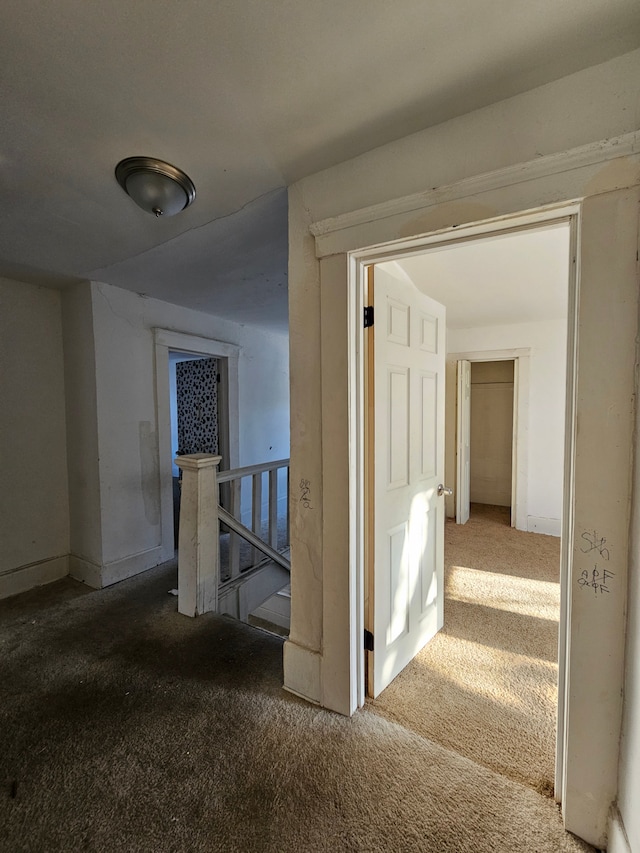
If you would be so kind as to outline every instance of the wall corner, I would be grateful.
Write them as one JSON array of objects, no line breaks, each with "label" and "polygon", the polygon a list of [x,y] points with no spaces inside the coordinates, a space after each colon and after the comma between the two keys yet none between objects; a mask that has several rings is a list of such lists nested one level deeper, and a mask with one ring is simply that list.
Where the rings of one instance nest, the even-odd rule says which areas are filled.
[{"label": "wall corner", "polygon": [[321,657],[320,653],[306,648],[297,644],[293,641],[287,640],[284,645],[283,652],[284,680],[284,689],[314,704],[321,704]]}]

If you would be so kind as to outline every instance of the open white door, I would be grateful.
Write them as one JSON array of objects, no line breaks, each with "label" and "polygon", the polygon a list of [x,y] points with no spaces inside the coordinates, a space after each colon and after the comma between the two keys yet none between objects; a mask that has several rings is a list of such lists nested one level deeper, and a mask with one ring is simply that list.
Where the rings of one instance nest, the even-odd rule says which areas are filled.
[{"label": "open white door", "polygon": [[398,280],[376,267],[374,271],[374,298],[376,318],[374,329],[374,374],[373,533],[373,602],[369,601],[374,647],[369,664],[368,693],[376,697],[442,627],[444,590],[444,499],[441,487],[444,474],[445,360],[445,307],[419,292],[411,283]]},{"label": "open white door", "polygon": [[458,360],[457,365],[457,409],[456,456],[456,522],[463,525],[469,520],[470,512],[470,444],[471,400],[470,390],[471,378],[471,363],[467,360]]}]

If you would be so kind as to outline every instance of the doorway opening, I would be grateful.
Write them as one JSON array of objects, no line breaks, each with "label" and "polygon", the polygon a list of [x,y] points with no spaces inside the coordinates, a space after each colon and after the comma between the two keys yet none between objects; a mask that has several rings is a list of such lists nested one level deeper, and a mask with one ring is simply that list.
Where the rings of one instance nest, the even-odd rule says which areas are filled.
[{"label": "doorway opening", "polygon": [[[478,686],[471,688],[462,673],[436,673],[441,687],[482,694],[498,690],[491,678],[491,666],[524,668],[536,648],[527,688],[533,706],[543,691],[549,703],[549,673],[553,684],[552,713],[562,731],[564,694],[562,646],[565,624],[561,604],[561,580],[566,585],[566,540],[561,548],[559,537],[569,498],[565,486],[565,411],[573,398],[572,326],[576,315],[569,278],[572,231],[570,218],[424,247],[371,257],[368,299],[375,303],[376,325],[364,342],[364,412],[375,414],[365,447],[364,536],[367,571],[363,574],[364,627],[372,636],[373,651],[366,651],[369,695],[378,696],[443,626],[447,634],[447,611],[480,609],[481,621],[491,620],[489,633],[472,635],[470,618],[458,619],[451,633],[454,645],[470,644],[490,653],[477,659]],[[492,570],[480,557],[477,567],[458,550],[444,575],[445,555],[444,497],[448,490],[446,515],[465,526],[471,506],[475,532],[491,540],[496,538],[496,524],[557,537],[531,542],[531,554],[512,571]],[[550,766],[532,785],[560,800],[563,744],[556,740],[555,719],[546,719],[546,734],[553,739]],[[381,532],[385,517],[414,476],[419,487],[409,494],[408,516]],[[404,363],[401,350],[415,334],[418,349],[434,353],[443,347],[441,364]],[[412,626],[426,619],[427,603],[437,603],[434,612],[444,612],[435,629],[411,639]],[[517,705],[523,689],[521,684],[495,701],[484,702],[487,718],[500,705]],[[428,347],[424,330],[437,327],[437,313],[429,300],[445,308],[446,341],[435,332]],[[519,708],[505,707],[505,721],[527,716],[524,701]],[[542,551],[547,551],[547,565],[539,578],[533,569]],[[398,474],[383,481],[377,473],[380,465]],[[422,607],[411,611],[409,596],[422,596]],[[532,672],[546,673],[546,681],[536,688]],[[411,420],[412,393],[420,412],[417,420]],[[481,605],[475,591],[487,585],[487,598]],[[410,371],[421,372],[421,384],[412,385]],[[559,625],[562,673],[557,677]],[[390,660],[385,683],[380,657]],[[507,653],[497,664],[491,656],[496,650]],[[414,518],[416,505],[428,522]],[[408,287],[415,291],[417,302],[409,302]],[[419,451],[412,456],[411,443],[420,441]],[[371,672],[379,673],[378,685],[371,682]],[[380,361],[379,350],[387,347],[387,356]],[[385,280],[378,291],[375,275]],[[487,696],[474,696],[478,707]],[[435,463],[425,466],[425,452]],[[388,447],[378,447],[391,436]],[[426,667],[419,659],[413,667]]]},{"label": "doorway opening", "polygon": [[174,535],[175,549],[178,542],[181,488],[181,473],[174,461],[176,456],[197,453],[215,454],[222,457],[219,467],[221,471],[229,469],[229,434],[227,381],[228,371],[227,358],[169,350],[169,379],[171,431],[171,454],[173,493]]},{"label": "doorway opening", "polygon": [[[192,392],[186,420],[186,435],[198,439],[199,423],[213,417],[206,397],[213,395],[210,369],[207,380],[189,382],[189,363],[218,362],[215,376],[217,392],[217,431],[218,453],[223,456],[220,470],[236,469],[239,464],[239,383],[238,372],[239,348],[235,345],[159,328],[154,330],[156,374],[156,397],[158,413],[158,438],[160,458],[162,537],[163,560],[173,559],[176,548],[176,479],[179,473],[173,462],[179,449],[177,386],[176,368],[182,363],[186,368],[187,382]],[[188,420],[195,411],[195,423]],[[222,492],[223,498],[228,501],[228,497]]]},{"label": "doorway opening", "polygon": [[[517,450],[517,411],[515,404],[516,361],[512,359],[496,360],[460,360],[455,361],[457,394],[456,479],[455,519],[458,524],[465,524],[469,517],[470,504],[490,505],[508,508],[510,526],[516,526],[516,512],[515,477]],[[453,515],[447,506],[447,518]]]},{"label": "doorway opening", "polygon": [[504,507],[509,510],[509,521],[511,521],[512,495],[512,471],[514,403],[514,360],[471,362],[470,401],[471,405],[470,430],[470,502],[476,504]]}]

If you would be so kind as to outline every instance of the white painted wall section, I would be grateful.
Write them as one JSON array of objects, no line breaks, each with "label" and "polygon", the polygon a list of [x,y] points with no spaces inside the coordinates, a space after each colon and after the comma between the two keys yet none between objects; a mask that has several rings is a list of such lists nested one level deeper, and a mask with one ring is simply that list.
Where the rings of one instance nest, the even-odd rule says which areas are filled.
[{"label": "white painted wall section", "polygon": [[585,197],[581,227],[581,277],[577,415],[580,426],[576,459],[576,525],[586,530],[600,526],[620,547],[615,570],[621,585],[597,612],[577,584],[582,568],[574,551],[569,584],[572,594],[571,674],[568,716],[571,734],[566,751],[568,782],[564,804],[567,827],[599,847],[605,843],[608,809],[616,795],[617,751],[620,724],[629,509],[628,500],[635,336],[637,329],[637,194],[615,191],[640,184],[636,137],[606,142],[611,138],[640,128],[640,50],[626,56],[383,147],[298,182],[289,190],[289,289],[291,334],[292,472],[309,480],[321,510],[312,515],[293,502],[292,533],[292,623],[284,657],[286,687],[310,699],[346,713],[356,707],[353,676],[359,641],[344,629],[358,592],[345,570],[358,545],[350,540],[348,521],[350,470],[347,366],[352,356],[346,344],[350,304],[347,289],[348,251]]},{"label": "white painted wall section", "polygon": [[95,362],[91,289],[87,281],[66,289],[62,294],[62,310],[63,322],[68,465],[70,504],[70,575],[95,587],[101,586],[100,569],[102,562],[102,534]]},{"label": "white painted wall section", "polygon": [[68,571],[69,534],[69,514],[61,309],[60,292],[6,279],[0,279],[0,435],[2,482],[0,499],[0,598],[65,576]]},{"label": "white painted wall section", "polygon": [[102,544],[102,584],[111,583],[155,565],[167,556],[163,543],[171,534],[162,527],[162,489],[171,487],[170,478],[160,477],[164,467],[171,468],[171,459],[160,459],[159,453],[153,328],[173,329],[186,334],[229,343],[239,347],[239,382],[240,464],[268,461],[289,456],[288,366],[286,337],[230,322],[99,283],[91,283],[91,292],[94,332],[99,447]]},{"label": "white painted wall section", "polygon": [[[640,49],[573,74],[554,82],[405,137],[303,179],[296,184],[296,193],[302,193],[309,221],[314,222],[379,203],[439,187],[553,154],[561,153],[578,146],[638,130],[640,123],[640,53]],[[419,212],[405,234],[425,233],[443,226],[441,210]],[[448,203],[449,224],[453,226],[469,219],[462,217],[459,204]],[[475,217],[478,221],[491,213],[478,206]],[[290,217],[290,233],[300,225]]]},{"label": "white painted wall section", "polygon": [[624,706],[619,772],[618,807],[610,834],[609,853],[638,853],[640,849],[640,458],[637,446],[640,417],[636,406],[636,450],[634,463],[633,510],[631,526],[630,557],[626,640]]}]

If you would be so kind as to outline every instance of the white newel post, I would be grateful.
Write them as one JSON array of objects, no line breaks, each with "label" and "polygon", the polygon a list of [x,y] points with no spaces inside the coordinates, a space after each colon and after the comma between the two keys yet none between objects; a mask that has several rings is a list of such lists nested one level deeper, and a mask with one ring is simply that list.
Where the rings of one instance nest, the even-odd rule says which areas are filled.
[{"label": "white newel post", "polygon": [[182,471],[182,477],[178,553],[178,611],[182,614],[193,617],[217,609],[219,574],[219,541],[217,467],[221,460],[220,456],[199,453],[176,457],[175,463]]}]

